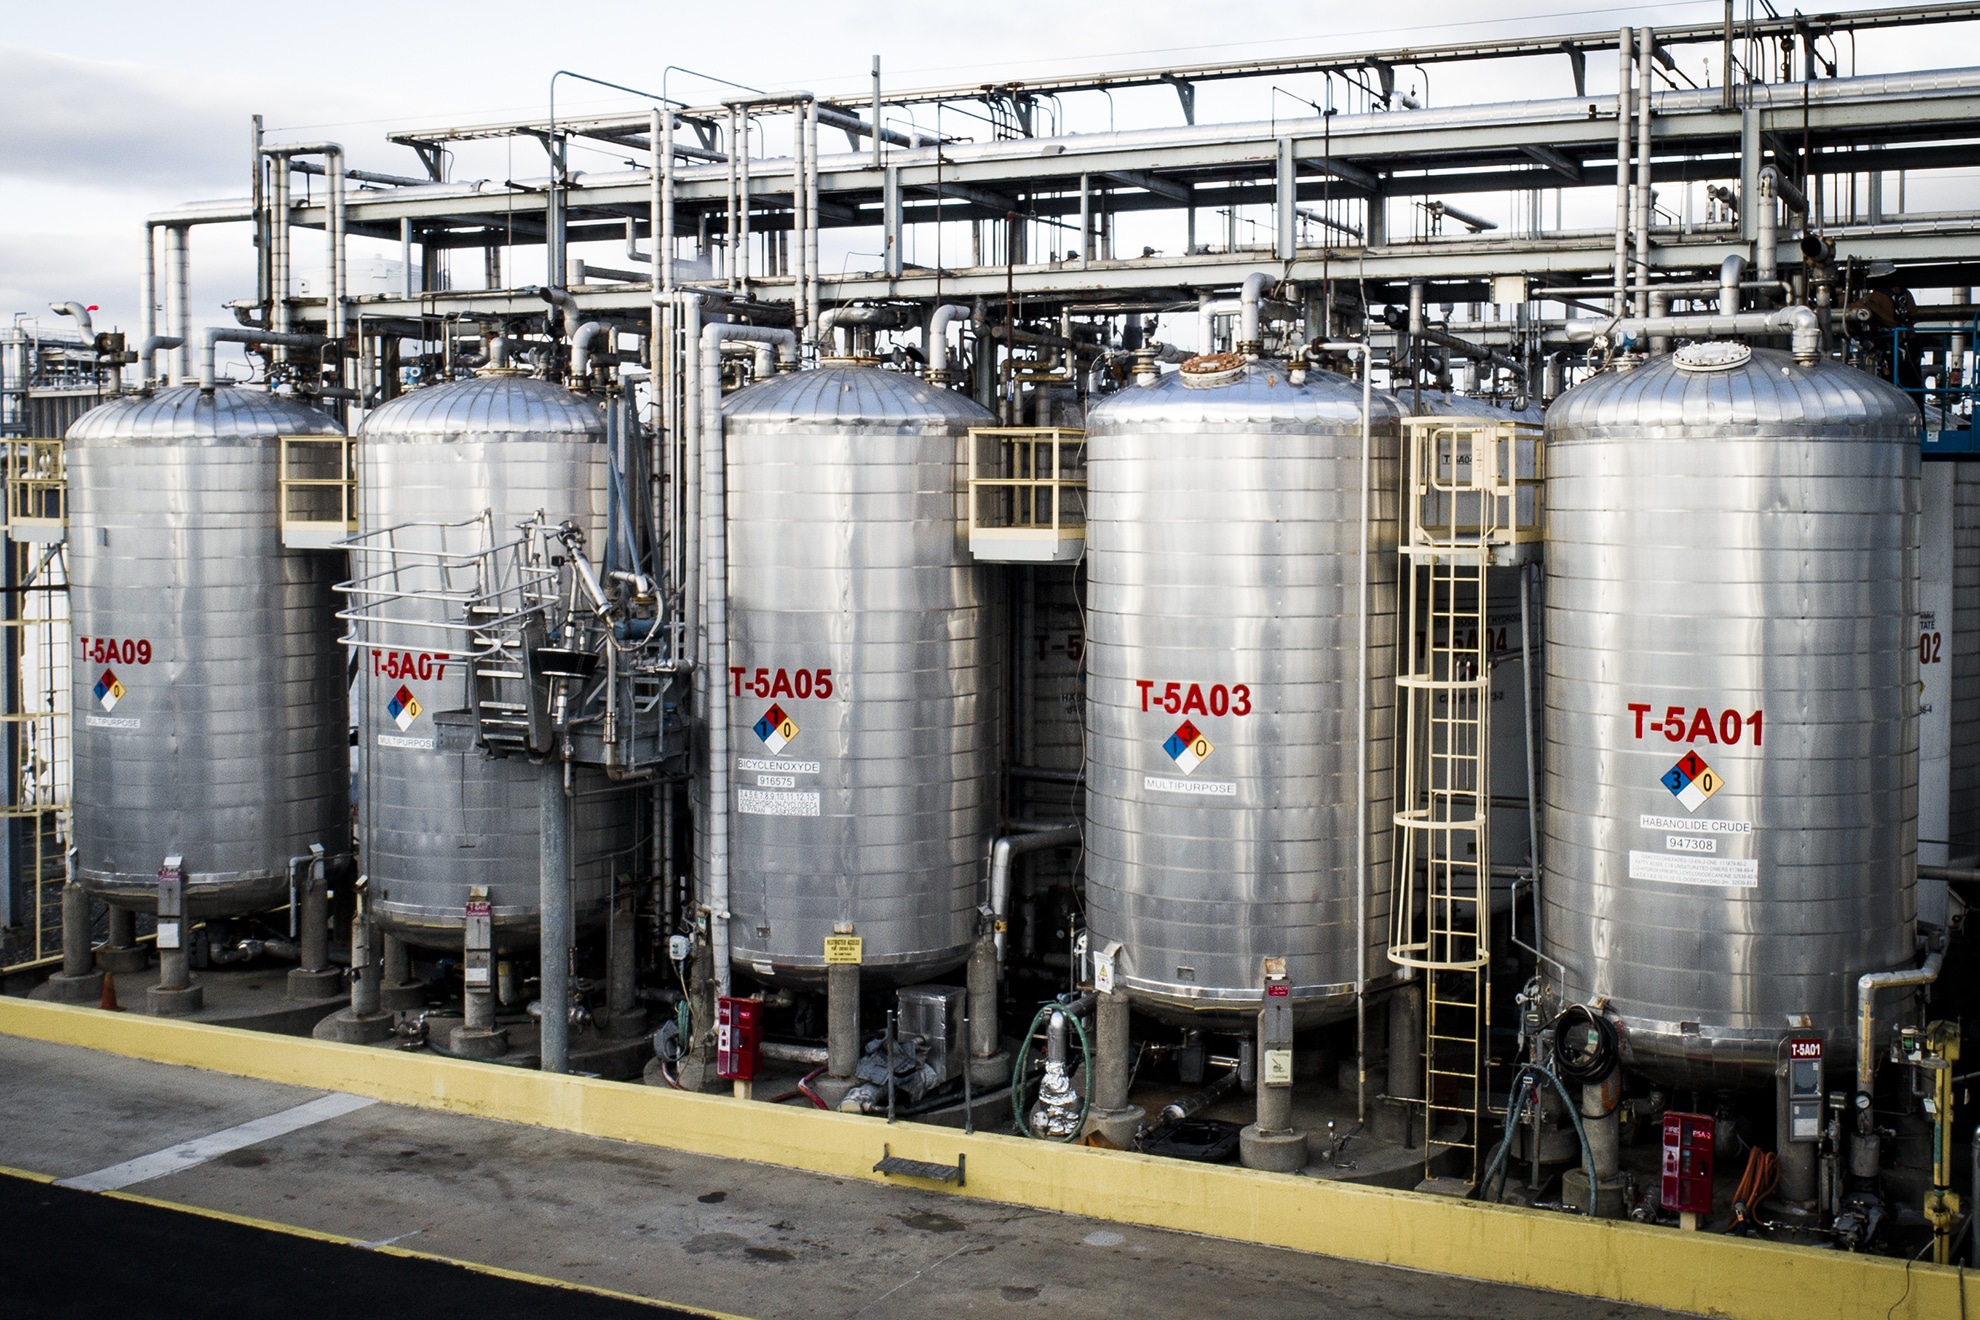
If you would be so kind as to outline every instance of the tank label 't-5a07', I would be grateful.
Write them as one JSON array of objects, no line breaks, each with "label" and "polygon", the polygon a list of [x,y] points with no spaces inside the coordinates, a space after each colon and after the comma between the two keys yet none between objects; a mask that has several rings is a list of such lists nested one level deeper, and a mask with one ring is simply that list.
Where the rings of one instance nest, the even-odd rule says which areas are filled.
[{"label": "tank label 't-5a07'", "polygon": [[1656,718],[1654,707],[1648,703],[1628,703],[1628,709],[1633,716],[1634,737],[1639,740],[1660,734],[1667,742],[1736,745],[1748,737],[1754,746],[1763,745],[1764,711],[1757,710],[1744,714],[1733,708],[1718,710],[1708,707],[1666,706],[1661,718]]}]

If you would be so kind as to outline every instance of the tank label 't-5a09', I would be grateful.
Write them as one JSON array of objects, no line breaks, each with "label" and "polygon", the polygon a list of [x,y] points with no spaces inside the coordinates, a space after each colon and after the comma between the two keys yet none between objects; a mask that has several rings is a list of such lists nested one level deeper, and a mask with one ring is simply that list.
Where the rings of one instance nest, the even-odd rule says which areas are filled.
[{"label": "tank label 't-5a09'", "polygon": [[1708,743],[1732,746],[1748,739],[1755,746],[1763,745],[1764,711],[1756,710],[1746,713],[1730,708],[1720,710],[1709,707],[1666,706],[1660,719],[1650,703],[1628,703],[1628,710],[1632,713],[1634,738],[1641,740],[1661,734],[1665,741],[1673,743]]}]

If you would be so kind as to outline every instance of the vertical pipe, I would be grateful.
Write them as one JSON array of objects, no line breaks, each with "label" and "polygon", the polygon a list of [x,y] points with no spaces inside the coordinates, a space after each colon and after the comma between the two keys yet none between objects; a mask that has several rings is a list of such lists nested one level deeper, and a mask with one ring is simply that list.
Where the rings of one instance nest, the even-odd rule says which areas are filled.
[{"label": "vertical pipe", "polygon": [[612,1036],[621,1038],[641,1034],[645,1025],[644,1015],[638,1011],[636,976],[636,942],[637,924],[634,889],[629,877],[623,885],[619,877],[614,877],[615,893],[613,897],[608,949],[607,988],[608,1027]]},{"label": "vertical pipe", "polygon": [[263,117],[257,113],[251,117],[251,156],[252,208],[254,219],[257,277],[257,305],[262,311],[265,325],[270,280],[264,156],[262,152],[263,140]]},{"label": "vertical pipe", "polygon": [[325,153],[326,177],[326,231],[328,278],[326,317],[326,335],[341,340],[346,330],[345,306],[347,299],[347,278],[344,259],[345,237],[345,174],[343,153],[340,148],[333,148]]},{"label": "vertical pipe", "polygon": [[872,57],[871,75],[872,79],[871,124],[872,134],[871,167],[877,170],[882,166],[882,142],[881,135],[883,126],[881,80],[881,57],[877,54]]},{"label": "vertical pipe", "polygon": [[76,850],[72,847],[64,855],[66,873],[61,902],[63,963],[62,972],[65,977],[79,979],[87,977],[94,969],[91,945],[90,898],[77,877]]},{"label": "vertical pipe", "polygon": [[744,109],[738,116],[739,133],[732,147],[738,161],[738,212],[739,235],[736,259],[740,291],[747,297],[752,273],[751,231],[750,132],[750,116]]},{"label": "vertical pipe", "polygon": [[815,100],[807,100],[805,111],[805,124],[807,181],[804,247],[804,263],[807,270],[806,297],[806,321],[815,336],[820,314],[819,215],[820,176],[818,138],[818,108]]},{"label": "vertical pipe", "polygon": [[566,764],[551,760],[540,771],[540,941],[541,1071],[556,1073],[569,1072],[569,994],[572,917],[570,877],[571,858],[569,803],[565,782]]},{"label": "vertical pipe", "polygon": [[659,213],[655,220],[655,233],[660,236],[655,246],[656,273],[662,292],[671,293],[675,286],[675,179],[673,143],[675,127],[674,112],[670,109],[655,111],[654,141],[659,144],[657,152],[657,170],[659,177]]},{"label": "vertical pipe", "polygon": [[[154,339],[158,335],[157,297],[156,238],[154,225],[148,220],[144,227],[144,255],[142,269],[141,294],[144,342]],[[147,354],[140,364],[148,377],[152,369],[155,359]],[[148,387],[152,382],[148,379],[141,382],[142,387]]]},{"label": "vertical pipe", "polygon": [[1080,176],[1080,247],[1079,268],[1083,270],[1090,268],[1092,253],[1092,224],[1090,174],[1082,172]]},{"label": "vertical pipe", "polygon": [[1356,977],[1357,1121],[1367,1122],[1367,1092],[1366,1009],[1369,884],[1368,850],[1369,844],[1368,760],[1369,712],[1369,624],[1371,508],[1372,366],[1365,340],[1359,351],[1363,387],[1360,460],[1360,498],[1359,605],[1357,613],[1358,695],[1356,752],[1357,818]]},{"label": "vertical pipe", "polygon": [[1619,32],[1616,150],[1616,204],[1612,309],[1615,316],[1626,315],[1627,303],[1631,170],[1631,128],[1632,30],[1624,26]]},{"label": "vertical pipe", "polygon": [[412,264],[412,229],[410,217],[402,217],[400,223],[400,236],[402,260],[403,294],[405,299],[410,300],[414,297],[416,284]]},{"label": "vertical pipe", "polygon": [[1637,185],[1635,203],[1635,282],[1639,290],[1635,296],[1636,315],[1648,314],[1648,296],[1650,233],[1653,215],[1652,126],[1652,88],[1655,41],[1653,29],[1646,27],[1638,31],[1637,146]]},{"label": "vertical pipe", "polygon": [[792,150],[792,204],[790,237],[795,248],[798,268],[793,288],[793,315],[801,343],[809,337],[806,294],[809,273],[804,251],[806,193],[809,183],[809,171],[806,159],[806,109],[804,101],[793,103],[792,118],[793,145]]},{"label": "vertical pipe", "polygon": [[287,333],[291,327],[289,301],[291,281],[290,206],[290,159],[277,153],[271,157],[270,265],[271,269],[270,328],[279,333]]},{"label": "vertical pipe", "polygon": [[1722,75],[1722,89],[1721,108],[1728,111],[1735,108],[1733,62],[1733,50],[1734,0],[1725,0],[1723,26]]},{"label": "vertical pipe", "polygon": [[697,430],[701,441],[702,580],[706,598],[703,618],[707,699],[703,712],[709,747],[707,800],[710,814],[704,831],[707,842],[708,884],[704,894],[711,911],[711,940],[717,996],[731,994],[728,855],[729,739],[726,502],[726,465],[721,402],[720,342],[714,326],[709,326],[700,347],[701,411]]},{"label": "vertical pipe", "polygon": [[166,228],[167,276],[166,304],[168,323],[168,333],[179,338],[179,345],[169,351],[173,366],[172,377],[174,383],[183,384],[193,380],[189,301],[189,235],[186,227],[174,225]]},{"label": "vertical pipe", "polygon": [[739,220],[738,207],[738,173],[740,152],[737,133],[738,111],[733,102],[728,108],[727,135],[727,193],[728,207],[726,232],[727,242],[724,252],[724,274],[727,288],[734,290],[738,287],[736,276],[737,262],[736,256]]}]

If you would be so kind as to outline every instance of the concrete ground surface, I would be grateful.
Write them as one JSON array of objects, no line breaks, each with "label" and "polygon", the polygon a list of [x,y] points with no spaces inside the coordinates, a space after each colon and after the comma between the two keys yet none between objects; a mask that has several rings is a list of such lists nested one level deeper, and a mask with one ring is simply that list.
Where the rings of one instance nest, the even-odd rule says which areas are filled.
[{"label": "concrete ground surface", "polygon": [[[1148,1229],[376,1102],[259,1139],[218,1136],[192,1155],[99,1172],[260,1119],[250,1137],[323,1093],[0,1035],[0,1166],[124,1187],[133,1194],[570,1282],[765,1320],[810,1316],[1109,1315],[1185,1320],[1231,1315],[1617,1320],[1671,1313],[1154,1229]],[[34,1269],[31,1259],[14,1258],[6,1272]],[[101,1243],[106,1270],[117,1248]]]}]

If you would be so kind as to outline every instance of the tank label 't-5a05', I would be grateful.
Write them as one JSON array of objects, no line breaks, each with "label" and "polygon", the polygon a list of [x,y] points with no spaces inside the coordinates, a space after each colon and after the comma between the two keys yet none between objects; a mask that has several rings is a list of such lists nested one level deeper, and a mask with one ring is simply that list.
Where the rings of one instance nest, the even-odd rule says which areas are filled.
[{"label": "tank label 't-5a05'", "polygon": [[835,691],[832,669],[817,669],[775,667],[756,667],[753,672],[745,667],[733,666],[729,670],[733,697],[741,697],[747,692],[760,699],[787,698],[800,699],[831,699]]},{"label": "tank label 't-5a05'", "polygon": [[1756,710],[1744,714],[1733,708],[1719,710],[1709,707],[1666,706],[1660,719],[1655,717],[1655,707],[1648,703],[1628,703],[1628,710],[1632,713],[1634,738],[1641,740],[1660,734],[1669,743],[1708,743],[1732,746],[1748,738],[1755,747],[1763,745],[1764,711]]}]

